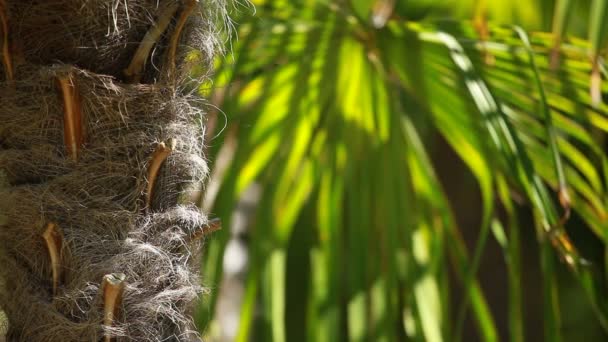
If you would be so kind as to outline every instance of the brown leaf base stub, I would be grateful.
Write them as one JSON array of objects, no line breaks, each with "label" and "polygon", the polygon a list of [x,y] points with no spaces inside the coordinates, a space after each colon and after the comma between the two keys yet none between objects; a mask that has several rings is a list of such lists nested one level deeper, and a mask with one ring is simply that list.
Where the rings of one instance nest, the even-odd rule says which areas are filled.
[{"label": "brown leaf base stub", "polygon": [[107,330],[104,335],[104,341],[109,342],[113,341],[114,337],[111,331],[112,326],[114,325],[114,321],[117,320],[125,286],[126,275],[121,273],[111,273],[113,274],[108,274],[103,277],[101,288],[103,296],[104,306],[104,325]]},{"label": "brown leaf base stub", "polygon": [[5,0],[0,0],[0,33],[2,36],[2,62],[4,65],[4,69],[8,83],[12,83],[14,80],[13,65],[12,58],[12,54],[10,50],[10,41],[8,19],[9,21],[8,15],[7,8]]},{"label": "brown leaf base stub", "polygon": [[169,155],[175,148],[175,139],[169,139],[168,143],[161,142],[156,148],[152,155],[150,163],[147,174],[147,186],[145,196],[145,208],[147,209],[150,207],[154,189],[160,168]]},{"label": "brown leaf base stub", "polygon": [[63,236],[57,225],[53,223],[48,223],[42,237],[44,238],[49,254],[49,259],[51,266],[53,296],[57,293],[58,286],[62,280],[63,274],[63,267],[62,263],[63,255]]},{"label": "brown leaf base stub", "polygon": [[80,150],[84,142],[84,138],[82,118],[82,112],[79,93],[71,74],[61,76],[57,77],[57,82],[63,102],[64,110],[64,143],[68,154],[73,161],[77,161],[79,156]]}]

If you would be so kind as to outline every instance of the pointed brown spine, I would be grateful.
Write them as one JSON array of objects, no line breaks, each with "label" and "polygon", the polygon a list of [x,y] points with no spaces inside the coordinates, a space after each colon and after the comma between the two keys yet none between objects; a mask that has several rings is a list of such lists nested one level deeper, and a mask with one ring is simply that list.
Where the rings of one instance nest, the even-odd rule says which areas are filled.
[{"label": "pointed brown spine", "polygon": [[193,242],[202,238],[214,232],[218,231],[222,229],[222,223],[220,218],[215,218],[210,220],[209,221],[205,226],[204,226],[198,229],[190,236],[189,241],[189,242]]}]

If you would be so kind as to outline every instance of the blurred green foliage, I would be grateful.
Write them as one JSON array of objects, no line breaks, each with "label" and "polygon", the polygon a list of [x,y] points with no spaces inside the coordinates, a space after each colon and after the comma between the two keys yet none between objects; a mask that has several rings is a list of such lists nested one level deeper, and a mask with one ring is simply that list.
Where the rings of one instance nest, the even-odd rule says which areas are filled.
[{"label": "blurred green foliage", "polygon": [[[211,340],[221,334],[221,317],[215,316],[217,300],[222,294],[222,260],[241,197],[254,182],[262,193],[247,221],[248,266],[239,303],[238,341],[397,341],[522,340],[575,341],[608,338],[604,251],[607,238],[607,160],[605,155],[608,106],[601,100],[607,89],[603,52],[606,45],[605,15],[608,1],[353,0],[349,1],[259,0],[252,6],[235,7],[238,39],[233,39],[231,54],[218,61],[213,90],[203,89],[226,114],[227,126],[221,131],[223,115],[211,113],[208,156],[214,167],[204,206],[223,219],[225,228],[208,241],[203,266],[204,282],[212,287],[212,296],[200,308],[199,322]],[[489,276],[477,271],[492,252],[502,257],[489,265]]]}]

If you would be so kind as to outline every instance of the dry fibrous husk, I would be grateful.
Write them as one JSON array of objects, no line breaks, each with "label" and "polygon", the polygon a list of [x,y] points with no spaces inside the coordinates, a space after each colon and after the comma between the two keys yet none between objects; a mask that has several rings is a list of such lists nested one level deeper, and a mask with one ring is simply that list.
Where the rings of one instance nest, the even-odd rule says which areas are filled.
[{"label": "dry fibrous husk", "polygon": [[[203,134],[205,102],[192,94],[191,63],[197,63],[197,76],[206,77],[213,57],[220,49],[217,34],[226,16],[222,0],[45,0],[1,0],[9,24],[10,54],[0,69],[5,77],[9,66],[14,77],[0,84],[0,175],[10,186],[0,190],[0,279],[0,306],[9,320],[8,341],[188,341],[200,338],[190,316],[193,303],[206,290],[200,285],[198,261],[202,242],[198,239],[210,224],[205,214],[189,202],[200,192],[208,170],[203,155]],[[139,77],[131,77],[125,72],[142,43],[156,29],[158,33],[144,59]],[[106,296],[108,279],[118,279],[116,302]],[[170,19],[163,26],[158,23],[164,16]],[[154,152],[166,148],[161,158]]]},{"label": "dry fibrous husk", "polygon": [[[110,75],[120,78],[124,77],[124,70],[128,67],[135,52],[151,27],[157,23],[157,19],[170,7],[181,6],[189,1],[164,0],[16,0],[7,2],[7,10],[11,25],[11,39],[18,53],[17,57],[33,63],[47,65],[60,61],[67,64],[71,64],[96,73]],[[201,51],[205,61],[209,61],[221,47],[217,32],[217,22],[225,21],[224,0],[199,1],[180,40],[180,52],[194,50]],[[162,35],[152,51],[146,63],[148,68],[148,81],[153,80],[163,66],[162,59],[169,40],[168,35]],[[169,24],[174,26],[175,19]]]},{"label": "dry fibrous husk", "polygon": [[[83,119],[83,130],[86,137],[86,145],[90,151],[129,146],[136,148],[143,145],[149,146],[157,139],[167,138],[168,135],[184,129],[183,125],[192,125],[193,121],[202,118],[203,113],[201,100],[193,96],[180,96],[163,84],[141,84],[127,85],[118,83],[110,77],[91,73],[83,70],[65,66],[53,66],[49,68],[32,69],[29,79],[16,81],[14,87],[5,87],[0,89],[0,96],[3,104],[0,108],[0,143],[7,148],[26,148],[33,145],[50,145],[62,150],[63,139],[63,105],[56,84],[57,77],[69,74],[80,94],[82,110],[86,113]],[[191,133],[180,140],[194,151],[201,148],[201,140]]]}]

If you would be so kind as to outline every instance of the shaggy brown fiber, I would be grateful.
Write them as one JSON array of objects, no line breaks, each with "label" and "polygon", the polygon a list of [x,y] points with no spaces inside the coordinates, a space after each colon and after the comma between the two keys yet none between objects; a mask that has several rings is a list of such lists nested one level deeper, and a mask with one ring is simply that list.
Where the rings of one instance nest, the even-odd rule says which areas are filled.
[{"label": "shaggy brown fiber", "polygon": [[192,80],[190,66],[210,70],[212,59],[221,48],[217,34],[226,22],[224,0],[0,0],[1,77],[0,90],[0,176],[9,186],[0,190],[0,305],[8,319],[8,341],[188,341],[200,339],[189,314],[194,302],[206,290],[199,285],[198,262],[202,236],[210,226],[206,216],[190,201],[197,196],[207,172],[207,166],[202,156],[205,102],[190,91],[201,79]]},{"label": "shaggy brown fiber", "polygon": [[[178,1],[174,0],[3,0],[6,4],[7,21],[9,22],[10,39],[16,59],[23,59],[32,63],[47,65],[59,62],[78,66],[90,71],[122,78],[147,33],[154,30],[165,14],[170,14],[166,32],[172,32],[181,12],[185,12],[193,1],[187,0]],[[181,52],[194,49],[200,52],[207,63],[221,47],[217,32],[227,21],[225,11],[224,0],[194,0],[196,8],[189,15],[184,29],[180,37]],[[155,45],[151,44],[150,58],[146,60],[148,66],[147,73],[151,79],[164,75],[159,69],[167,66],[162,59],[170,40],[170,35],[161,31]]]}]

